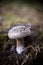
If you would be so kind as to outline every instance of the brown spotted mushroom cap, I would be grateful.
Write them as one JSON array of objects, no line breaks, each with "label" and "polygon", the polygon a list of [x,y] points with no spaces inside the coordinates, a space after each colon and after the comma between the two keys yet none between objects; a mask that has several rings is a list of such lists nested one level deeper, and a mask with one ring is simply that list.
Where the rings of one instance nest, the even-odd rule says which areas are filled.
[{"label": "brown spotted mushroom cap", "polygon": [[23,25],[18,25],[20,26],[15,26],[10,29],[8,33],[9,38],[12,39],[22,38],[23,37],[24,38],[26,36],[30,36],[31,32],[30,27]]}]

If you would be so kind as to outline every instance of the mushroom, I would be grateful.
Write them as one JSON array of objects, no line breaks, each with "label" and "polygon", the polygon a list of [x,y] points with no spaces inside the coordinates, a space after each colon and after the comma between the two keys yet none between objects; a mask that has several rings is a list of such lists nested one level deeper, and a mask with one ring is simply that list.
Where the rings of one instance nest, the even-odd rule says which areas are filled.
[{"label": "mushroom", "polygon": [[24,37],[29,36],[30,36],[31,32],[30,27],[28,27],[24,25],[18,25],[20,26],[15,26],[10,29],[8,33],[9,38],[12,39],[16,39],[16,50],[18,54],[21,54],[24,50],[25,48]]}]

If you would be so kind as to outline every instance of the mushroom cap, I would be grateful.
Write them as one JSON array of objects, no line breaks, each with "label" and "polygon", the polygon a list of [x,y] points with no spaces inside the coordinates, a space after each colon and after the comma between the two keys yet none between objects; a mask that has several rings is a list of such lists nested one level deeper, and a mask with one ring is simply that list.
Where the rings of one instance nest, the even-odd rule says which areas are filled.
[{"label": "mushroom cap", "polygon": [[30,36],[31,32],[30,27],[23,25],[18,25],[20,26],[15,26],[10,29],[8,33],[9,38],[11,39],[24,38],[26,36]]}]

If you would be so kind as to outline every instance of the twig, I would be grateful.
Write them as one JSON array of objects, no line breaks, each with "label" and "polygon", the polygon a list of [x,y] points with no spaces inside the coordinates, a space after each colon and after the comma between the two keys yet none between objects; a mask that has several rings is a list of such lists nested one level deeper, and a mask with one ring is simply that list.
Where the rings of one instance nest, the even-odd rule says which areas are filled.
[{"label": "twig", "polygon": [[[28,60],[31,60],[33,58],[29,59],[29,54],[26,56],[26,59],[21,63],[21,65],[24,65],[24,63],[26,63]],[[30,55],[31,55],[31,54]],[[32,57],[32,56],[31,56]]]}]

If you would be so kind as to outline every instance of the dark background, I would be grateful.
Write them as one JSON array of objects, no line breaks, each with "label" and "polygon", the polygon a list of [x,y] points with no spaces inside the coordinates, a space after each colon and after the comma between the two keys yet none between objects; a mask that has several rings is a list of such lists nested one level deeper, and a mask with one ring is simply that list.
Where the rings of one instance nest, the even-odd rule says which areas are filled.
[{"label": "dark background", "polygon": [[25,3],[34,3],[43,4],[43,0],[0,0],[0,3],[7,3],[10,2],[8,3],[13,2],[20,3],[18,2]]}]

